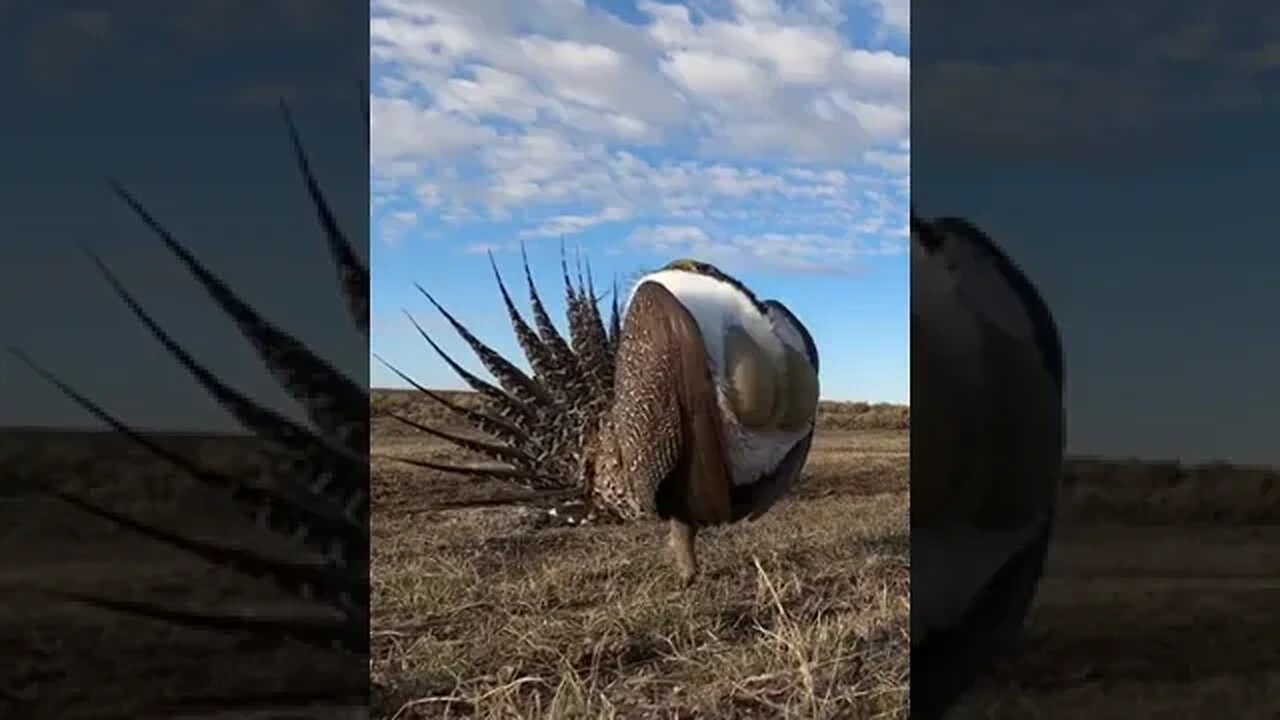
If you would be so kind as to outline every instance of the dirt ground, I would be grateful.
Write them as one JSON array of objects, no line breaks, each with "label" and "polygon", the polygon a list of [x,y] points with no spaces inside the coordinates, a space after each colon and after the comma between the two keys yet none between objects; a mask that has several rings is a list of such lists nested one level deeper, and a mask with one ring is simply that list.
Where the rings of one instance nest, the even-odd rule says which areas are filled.
[{"label": "dirt ground", "polygon": [[1166,463],[1074,461],[1063,496],[1063,509],[1021,650],[979,689],[956,718],[1280,718],[1280,550],[1280,473],[1267,469],[1235,468],[1222,464],[1187,469]]},{"label": "dirt ground", "polygon": [[[905,718],[909,645],[908,437],[905,407],[824,406],[824,427],[818,435],[802,489],[759,521],[721,529],[699,537],[703,575],[692,590],[679,589],[666,549],[664,527],[656,522],[580,528],[551,525],[525,504],[488,504],[520,493],[406,466],[376,455],[458,459],[456,453],[399,425],[376,422],[373,437],[373,636],[374,715],[379,717],[580,718]],[[437,414],[407,393],[375,395],[375,405],[426,418]]]},{"label": "dirt ground", "polygon": [[[78,718],[227,717],[208,709],[227,706],[227,697],[267,696],[285,691],[296,695],[352,685],[365,664],[350,657],[296,645],[176,627],[51,598],[42,589],[85,592],[117,598],[171,603],[173,607],[215,612],[250,608],[275,614],[303,614],[317,611],[292,599],[264,581],[237,576],[47,497],[30,494],[29,489],[46,483],[84,495],[108,507],[174,529],[225,542],[228,537],[251,548],[287,551],[277,538],[258,533],[221,498],[175,473],[168,465],[126,441],[106,433],[0,431],[0,657],[0,718]],[[177,436],[164,443],[210,468],[233,473],[254,471],[255,442],[246,438]],[[312,717],[344,717],[344,708],[309,708]],[[231,717],[259,717],[248,708],[237,709]]]}]

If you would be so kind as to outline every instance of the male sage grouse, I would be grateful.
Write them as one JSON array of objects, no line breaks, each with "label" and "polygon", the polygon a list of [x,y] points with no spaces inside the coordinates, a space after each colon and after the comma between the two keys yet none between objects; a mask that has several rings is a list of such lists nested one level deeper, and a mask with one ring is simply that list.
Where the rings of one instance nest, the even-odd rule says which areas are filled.
[{"label": "male sage grouse", "polygon": [[911,213],[912,306],[912,636],[911,701],[913,718],[941,718],[986,668],[1016,641],[1041,574],[1050,535],[1064,446],[1063,359],[1056,325],[1043,300],[1020,270],[983,232],[961,219],[923,220]]},{"label": "male sage grouse", "polygon": [[639,279],[621,313],[615,286],[608,329],[599,311],[589,268],[586,282],[571,280],[562,255],[569,327],[567,342],[552,323],[524,263],[536,331],[518,311],[494,264],[493,270],[516,335],[533,371],[529,376],[481,342],[419,286],[502,386],[498,388],[463,369],[417,326],[426,341],[465,382],[487,400],[487,411],[468,410],[413,384],[493,438],[493,443],[469,440],[401,419],[437,436],[502,463],[499,468],[407,461],[444,471],[505,478],[533,488],[568,489],[584,500],[591,514],[625,520],[653,516],[669,521],[670,539],[682,580],[688,586],[698,572],[693,540],[699,527],[758,518],[795,483],[809,452],[819,394],[817,348],[805,327],[785,306],[774,300],[761,301],[744,285],[708,263],[681,259]]}]

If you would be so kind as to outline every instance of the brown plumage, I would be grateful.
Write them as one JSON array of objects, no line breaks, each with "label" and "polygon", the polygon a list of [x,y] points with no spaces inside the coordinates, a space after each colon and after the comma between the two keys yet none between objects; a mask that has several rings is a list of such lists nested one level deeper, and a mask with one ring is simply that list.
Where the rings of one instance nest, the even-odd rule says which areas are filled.
[{"label": "brown plumage", "polygon": [[[816,347],[804,326],[778,301],[760,302],[745,286],[709,264],[683,259],[641,279],[623,313],[615,292],[608,331],[598,309],[590,280],[574,284],[562,259],[570,338],[567,343],[551,323],[524,261],[537,332],[520,316],[495,265],[494,272],[516,336],[534,372],[531,376],[512,369],[428,296],[502,386],[492,386],[463,369],[418,326],[426,341],[465,382],[484,396],[488,409],[463,418],[496,441],[482,448],[443,438],[497,463],[488,465],[449,465],[404,459],[410,463],[461,474],[497,477],[537,489],[554,488],[574,492],[589,507],[589,516],[628,520],[652,516],[669,522],[670,538],[682,579],[689,584],[698,572],[693,540],[699,528],[759,517],[795,484],[809,451],[818,396]],[[520,430],[500,438],[476,419],[493,424],[496,415]]]}]

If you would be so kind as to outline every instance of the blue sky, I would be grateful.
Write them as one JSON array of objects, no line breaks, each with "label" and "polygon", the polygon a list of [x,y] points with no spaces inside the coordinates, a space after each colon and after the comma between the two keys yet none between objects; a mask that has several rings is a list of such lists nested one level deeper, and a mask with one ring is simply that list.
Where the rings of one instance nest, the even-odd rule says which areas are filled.
[{"label": "blue sky", "polygon": [[1274,416],[1280,389],[1280,333],[1278,328],[1280,245],[1275,242],[1276,172],[1280,159],[1275,140],[1280,110],[1280,13],[1257,13],[1248,5],[1140,0],[1130,3],[1056,1],[1016,7],[1000,0],[932,7],[913,28],[915,113],[912,199],[925,214],[968,214],[1008,249],[1038,285],[1056,315],[1066,350],[1068,445],[1072,452],[1132,457],[1280,464]]},{"label": "blue sky", "polygon": [[[909,369],[907,217],[910,158],[908,4],[899,0],[854,2],[743,0],[691,3],[461,0],[374,0],[371,24],[371,240],[373,349],[427,386],[461,387],[401,314],[407,308],[457,360],[478,371],[479,365],[412,285],[419,282],[494,348],[519,357],[485,254],[492,251],[514,294],[525,300],[519,246],[526,245],[535,279],[555,314],[563,309],[559,269],[560,240],[588,259],[601,285],[618,277],[624,293],[639,274],[686,255],[709,261],[745,281],[760,295],[782,300],[806,323],[821,349],[823,396],[836,399],[907,402]],[[373,386],[398,387],[403,382],[375,362],[370,373]]]},{"label": "blue sky", "polygon": [[[166,2],[143,0],[106,9],[50,4],[0,4],[0,75],[14,107],[38,110],[0,114],[7,149],[0,171],[6,198],[0,260],[0,347],[15,344],[129,422],[146,427],[229,430],[236,426],[128,312],[76,245],[91,245],[162,325],[229,383],[296,417],[296,406],[275,386],[230,322],[215,311],[202,290],[109,190],[103,178],[111,174],[127,184],[190,249],[264,314],[317,348],[355,379],[367,377],[368,352],[338,298],[321,231],[306,198],[277,106],[280,97],[288,98],[320,179],[357,247],[366,247],[367,160],[359,86],[367,70],[367,48],[364,9],[339,2]],[[96,422],[0,349],[0,425],[97,426]]]}]

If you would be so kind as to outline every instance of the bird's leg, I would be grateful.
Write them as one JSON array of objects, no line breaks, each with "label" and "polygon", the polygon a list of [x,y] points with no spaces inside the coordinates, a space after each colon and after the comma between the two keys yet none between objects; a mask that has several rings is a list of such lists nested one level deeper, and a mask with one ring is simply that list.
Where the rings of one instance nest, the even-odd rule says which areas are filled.
[{"label": "bird's leg", "polygon": [[692,584],[697,572],[697,563],[695,549],[696,526],[689,524],[673,517],[669,524],[670,535],[669,539],[683,584],[686,588]]}]

